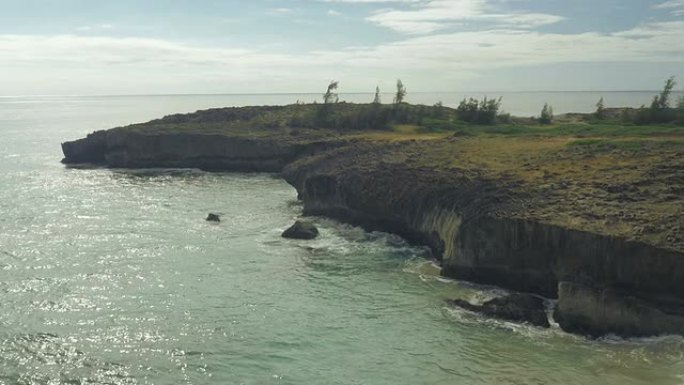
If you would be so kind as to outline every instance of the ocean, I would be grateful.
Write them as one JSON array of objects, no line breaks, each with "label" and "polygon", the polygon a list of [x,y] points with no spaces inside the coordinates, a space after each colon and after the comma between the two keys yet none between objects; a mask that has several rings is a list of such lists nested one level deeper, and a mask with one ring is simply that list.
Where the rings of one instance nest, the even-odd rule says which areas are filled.
[{"label": "ocean", "polygon": [[[208,173],[196,170],[121,170],[68,168],[61,164],[61,142],[82,137],[92,131],[210,107],[290,103],[315,100],[316,94],[78,97],[0,97],[0,385],[29,384],[617,384],[684,384],[684,339],[677,336],[627,340],[610,337],[595,341],[564,333],[555,326],[548,330],[492,320],[446,306],[445,301],[452,298],[485,299],[501,293],[500,289],[440,278],[426,251],[389,234],[368,232],[323,218],[313,218],[322,233],[316,241],[283,240],[280,235],[301,213],[295,190],[273,174]],[[654,92],[636,93],[572,93],[490,94],[503,97],[504,109],[516,115],[533,115],[547,101],[558,112],[589,112],[602,95],[608,106],[648,104]],[[457,104],[463,94],[414,94],[409,102]],[[221,213],[223,221],[216,225],[203,220],[209,212]],[[372,94],[340,95],[346,101],[366,101]]]}]

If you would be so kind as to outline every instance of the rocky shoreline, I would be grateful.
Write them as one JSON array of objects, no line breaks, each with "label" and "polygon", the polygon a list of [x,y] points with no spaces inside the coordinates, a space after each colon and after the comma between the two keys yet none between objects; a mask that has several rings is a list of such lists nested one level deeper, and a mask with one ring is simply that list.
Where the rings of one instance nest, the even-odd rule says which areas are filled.
[{"label": "rocky shoreline", "polygon": [[442,264],[442,276],[495,285],[518,291],[538,294],[558,300],[555,318],[564,330],[594,336],[611,333],[626,336],[638,336],[664,334],[684,334],[684,280],[684,253],[656,247],[641,242],[566,228],[519,218],[517,212],[530,198],[509,181],[494,181],[475,176],[441,173],[436,170],[407,170],[401,165],[382,164],[376,167],[360,167],[353,158],[345,161],[343,150],[322,159],[304,159],[286,167],[283,173],[287,181],[296,187],[303,202],[305,215],[324,215],[372,229],[394,232],[414,242],[428,245]]},{"label": "rocky shoreline", "polygon": [[[356,136],[294,134],[290,132],[258,137],[241,134],[168,133],[119,128],[94,133],[83,139],[62,144],[66,164],[87,163],[117,168],[166,167],[198,168],[213,171],[255,171],[278,172],[295,188],[304,204],[304,215],[322,215],[370,229],[395,233],[414,243],[428,245],[441,264],[443,276],[500,286],[514,290],[559,299],[554,318],[565,331],[595,336],[611,333],[623,336],[647,336],[665,334],[684,334],[684,248],[677,239],[659,242],[643,236],[613,232],[609,221],[591,219],[592,208],[564,209],[566,202],[552,201],[553,194],[570,194],[573,190],[559,183],[552,187],[544,186],[504,173],[495,176],[484,167],[446,166],[429,167],[411,157],[438,146],[460,148],[459,138],[447,137],[427,143],[414,140],[392,141],[360,138]],[[582,218],[585,222],[565,225],[549,218],[550,207],[560,210],[564,216]],[[609,197],[595,204],[614,203]]]}]

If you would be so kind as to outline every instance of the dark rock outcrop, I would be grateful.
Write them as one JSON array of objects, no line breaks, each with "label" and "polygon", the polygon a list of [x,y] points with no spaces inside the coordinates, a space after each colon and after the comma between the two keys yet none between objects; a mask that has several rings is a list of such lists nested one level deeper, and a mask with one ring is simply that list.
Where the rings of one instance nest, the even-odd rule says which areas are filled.
[{"label": "dark rock outcrop", "polygon": [[628,337],[633,336],[649,336],[669,334],[684,335],[684,309],[681,296],[663,292],[649,293],[634,291],[622,290],[615,286],[605,286],[587,285],[575,282],[566,281],[559,283],[559,300],[554,313],[554,318],[565,331],[595,337],[611,334]]},{"label": "dark rock outcrop", "polygon": [[447,301],[452,305],[457,306],[467,310],[483,314],[490,317],[515,322],[528,323],[532,325],[546,328],[550,327],[543,299],[529,294],[513,294],[508,296],[496,298],[481,305],[475,305],[463,300],[457,300]]},{"label": "dark rock outcrop", "polygon": [[282,237],[286,238],[295,239],[309,240],[313,239],[317,237],[319,233],[318,229],[312,224],[310,222],[300,221],[296,221],[294,225],[289,228],[282,233]]},{"label": "dark rock outcrop", "polygon": [[242,135],[229,135],[205,133],[180,133],[176,132],[164,133],[118,128],[91,134],[83,139],[63,143],[62,147],[65,158],[61,161],[66,164],[78,164],[85,163],[117,168],[195,168],[210,171],[277,172],[300,156],[309,156],[342,145],[344,141],[331,140],[287,141],[277,135],[270,137],[253,137]]},{"label": "dark rock outcrop", "polygon": [[107,141],[108,131],[98,131],[90,134],[85,138],[70,142],[62,143],[62,150],[65,157],[62,161],[63,163],[80,164],[86,163],[98,165],[104,165],[107,151]]},{"label": "dark rock outcrop", "polygon": [[206,219],[206,221],[213,222],[220,222],[220,216],[217,214],[209,213]]},{"label": "dark rock outcrop", "polygon": [[290,161],[295,152],[294,146],[267,139],[253,140],[248,138],[206,134],[179,133],[161,134],[149,134],[121,129],[114,129],[77,141],[62,144],[65,156],[64,163],[93,163],[118,168],[145,168],[149,167],[170,168],[195,168],[219,171],[252,171],[277,172]]}]

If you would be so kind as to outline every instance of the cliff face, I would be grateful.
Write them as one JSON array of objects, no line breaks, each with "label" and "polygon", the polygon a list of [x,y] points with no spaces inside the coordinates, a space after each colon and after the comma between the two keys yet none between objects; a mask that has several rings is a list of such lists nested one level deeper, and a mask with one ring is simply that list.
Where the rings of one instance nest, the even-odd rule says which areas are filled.
[{"label": "cliff face", "polygon": [[95,132],[82,139],[62,144],[64,156],[63,163],[69,164],[78,163],[88,163],[117,168],[196,168],[213,171],[245,171],[278,172],[287,164],[299,156],[306,154],[312,154],[340,144],[333,141],[325,141],[301,143],[294,143],[276,139],[220,135],[222,134],[162,133],[147,133],[121,129]]},{"label": "cliff face", "polygon": [[69,142],[62,143],[62,150],[65,156],[62,163],[71,163],[76,164],[83,163],[87,163],[103,165],[106,163],[105,158],[107,151],[107,141],[108,131],[98,131],[90,134],[85,138]]},{"label": "cliff face", "polygon": [[340,150],[328,155],[298,161],[285,168],[283,175],[300,192],[305,214],[329,216],[367,228],[395,232],[410,240],[429,246],[441,263],[444,276],[500,286],[519,291],[535,293],[559,299],[555,317],[564,330],[597,336],[610,333],[628,336],[653,335],[668,333],[684,334],[684,252],[657,247],[634,240],[572,229],[519,217],[518,213],[530,197],[517,191],[520,187],[504,180],[494,181],[458,170],[439,171],[408,167],[401,163],[363,163],[358,152],[377,154],[381,149],[370,146],[366,149]]},{"label": "cliff face", "polygon": [[425,166],[418,162],[424,154],[437,154],[437,142],[418,145],[412,142],[382,142],[348,139],[305,141],[286,140],[282,137],[258,137],[180,133],[149,133],[117,129],[90,134],[87,138],[62,144],[66,163],[90,163],[114,167],[191,167],[209,170],[282,172],[287,181],[296,188],[303,202],[305,215],[324,215],[370,229],[396,233],[415,243],[427,245],[441,262],[443,275],[558,298],[555,317],[564,330],[593,335],[612,333],[629,336],[669,333],[684,334],[684,251],[674,243],[672,248],[609,232],[612,222],[595,222],[591,231],[573,226],[564,226],[549,220],[549,207],[560,207],[559,214],[575,216],[547,196],[565,191],[553,186],[567,186],[566,182],[555,184],[547,183],[541,193],[518,178],[503,175],[495,178],[477,168],[448,165]]}]

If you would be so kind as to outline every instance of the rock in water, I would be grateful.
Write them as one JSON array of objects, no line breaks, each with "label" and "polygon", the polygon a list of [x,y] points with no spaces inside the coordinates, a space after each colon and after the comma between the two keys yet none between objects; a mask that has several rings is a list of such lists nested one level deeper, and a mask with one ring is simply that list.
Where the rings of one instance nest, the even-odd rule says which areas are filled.
[{"label": "rock in water", "polygon": [[546,312],[543,299],[529,294],[513,294],[508,296],[493,299],[481,305],[475,305],[463,300],[457,300],[449,301],[450,304],[495,318],[505,320],[517,322],[526,322],[533,325],[548,328],[550,326]]},{"label": "rock in water", "polygon": [[206,219],[206,221],[213,222],[220,222],[220,216],[217,214],[210,213]]},{"label": "rock in water", "polygon": [[301,239],[308,240],[313,239],[317,237],[319,233],[317,228],[312,224],[308,222],[300,221],[296,221],[294,225],[289,228],[282,233],[282,237],[286,238],[297,239]]}]

